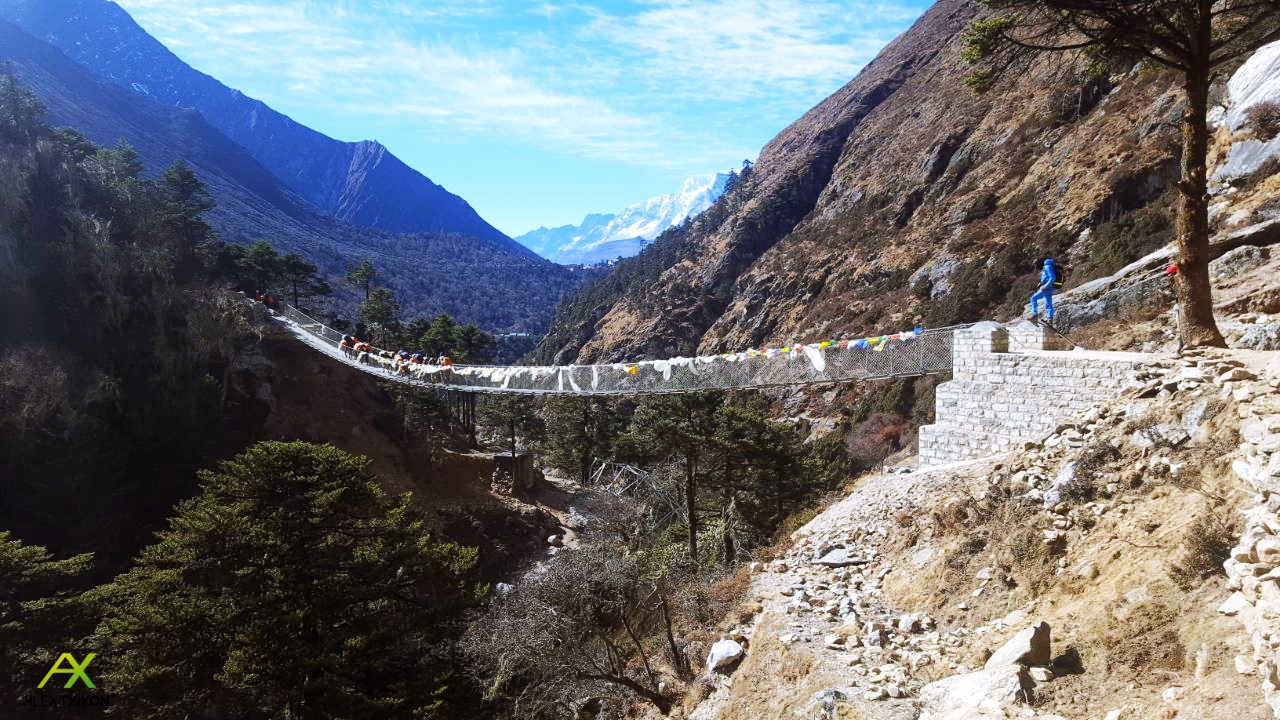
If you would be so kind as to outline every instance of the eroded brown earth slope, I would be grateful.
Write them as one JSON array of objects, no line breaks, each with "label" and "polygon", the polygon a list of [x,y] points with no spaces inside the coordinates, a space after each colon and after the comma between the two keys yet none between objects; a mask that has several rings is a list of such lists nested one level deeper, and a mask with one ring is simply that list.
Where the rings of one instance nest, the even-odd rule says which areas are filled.
[{"label": "eroded brown earth slope", "polygon": [[1090,234],[1081,232],[1136,210],[1164,213],[1176,167],[1180,103],[1175,76],[1145,67],[1123,68],[1101,82],[1101,92],[1059,58],[1048,58],[981,97],[963,84],[970,69],[960,58],[961,33],[978,12],[969,1],[941,0],[851,82],[799,119],[765,146],[741,192],[729,194],[688,232],[680,259],[639,286],[562,316],[545,355],[582,361],[614,360],[647,355],[714,351],[908,328],[920,322],[934,327],[972,318],[1020,298],[1039,257],[1051,253],[1086,272],[1102,272]]}]

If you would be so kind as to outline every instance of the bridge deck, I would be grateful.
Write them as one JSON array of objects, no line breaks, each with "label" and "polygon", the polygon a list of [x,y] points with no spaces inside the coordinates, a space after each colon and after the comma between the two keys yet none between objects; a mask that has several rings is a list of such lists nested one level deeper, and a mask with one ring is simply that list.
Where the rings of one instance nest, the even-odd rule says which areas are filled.
[{"label": "bridge deck", "polygon": [[595,395],[637,395],[820,384],[856,380],[885,379],[951,372],[953,328],[908,332],[887,336],[691,358],[585,365],[555,366],[406,365],[398,368],[393,360],[371,353],[349,353],[339,348],[343,334],[281,302],[273,319],[301,341],[336,360],[386,380],[430,388],[491,393]]}]

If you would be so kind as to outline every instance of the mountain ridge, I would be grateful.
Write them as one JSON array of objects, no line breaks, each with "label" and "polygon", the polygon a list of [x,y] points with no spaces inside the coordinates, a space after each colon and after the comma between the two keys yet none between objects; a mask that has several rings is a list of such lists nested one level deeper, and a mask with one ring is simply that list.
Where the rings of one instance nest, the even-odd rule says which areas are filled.
[{"label": "mountain ridge", "polygon": [[502,240],[507,237],[482,219],[467,202],[405,164],[375,141],[348,143],[329,138],[187,64],[139,26],[123,8],[107,0],[0,0],[0,16],[24,28],[31,34],[62,49],[69,56],[122,88],[146,95],[163,104],[196,108],[216,128],[248,150],[258,161],[310,203],[344,221],[394,232],[454,232]]},{"label": "mountain ridge", "polygon": [[581,223],[550,228],[542,227],[513,239],[541,255],[559,264],[593,264],[633,256],[667,229],[692,219],[717,200],[737,175],[732,172],[694,176],[685,180],[678,192],[653,197],[633,204],[615,214],[595,213],[587,215]]},{"label": "mountain ridge", "polygon": [[[536,332],[545,329],[556,302],[579,282],[578,276],[522,248],[512,252],[510,240],[443,233],[395,234],[341,222],[307,202],[267,170],[241,146],[227,138],[194,110],[162,105],[145,96],[129,92],[93,74],[57,48],[30,35],[16,25],[0,20],[0,60],[41,99],[54,123],[73,127],[93,141],[108,146],[122,139],[132,144],[146,168],[145,176],[154,177],[179,158],[191,165],[218,203],[207,215],[222,240],[243,244],[266,238],[280,251],[304,254],[330,277],[340,276],[367,255],[378,266],[380,282],[396,292],[407,315],[431,316],[441,311],[491,330]],[[465,293],[458,283],[466,280]]]},{"label": "mountain ridge", "polygon": [[1170,241],[1181,107],[1177,78],[1159,68],[1125,63],[1103,78],[1076,75],[1060,58],[1047,56],[984,95],[975,95],[964,82],[971,70],[961,57],[963,31],[984,11],[967,0],[939,0],[850,81],[768,142],[740,192],[726,194],[680,237],[662,238],[615,269],[614,277],[582,291],[564,305],[537,355],[544,360],[591,362],[705,353],[971,321],[984,316],[1017,314],[1034,286],[1036,263],[1053,255],[1075,269],[1072,283],[1105,274]]}]

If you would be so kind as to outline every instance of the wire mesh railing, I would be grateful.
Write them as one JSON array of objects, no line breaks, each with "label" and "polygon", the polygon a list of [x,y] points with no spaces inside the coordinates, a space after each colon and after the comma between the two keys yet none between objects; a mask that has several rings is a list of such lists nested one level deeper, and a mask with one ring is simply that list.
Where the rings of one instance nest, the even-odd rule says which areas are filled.
[{"label": "wire mesh railing", "polygon": [[392,381],[429,388],[494,393],[594,395],[635,395],[792,386],[940,374],[953,370],[953,333],[959,326],[933,330],[918,330],[878,337],[686,358],[564,366],[534,366],[438,365],[427,363],[402,363],[381,350],[358,351],[340,347],[344,334],[280,301],[272,317],[305,344],[345,364]]}]

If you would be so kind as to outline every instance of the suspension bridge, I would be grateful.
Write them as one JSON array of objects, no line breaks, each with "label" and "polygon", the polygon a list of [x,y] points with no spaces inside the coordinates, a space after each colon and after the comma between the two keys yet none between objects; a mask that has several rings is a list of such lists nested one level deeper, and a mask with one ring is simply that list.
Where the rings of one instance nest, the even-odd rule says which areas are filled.
[{"label": "suspension bridge", "polygon": [[702,356],[628,362],[558,366],[439,365],[427,363],[403,363],[376,349],[357,351],[342,347],[343,334],[281,301],[270,318],[308,346],[340,362],[385,380],[431,389],[477,393],[601,396],[688,393],[709,390],[750,389],[912,377],[950,372],[953,367],[953,332],[961,326],[930,330],[920,330],[849,340],[830,341]]}]

